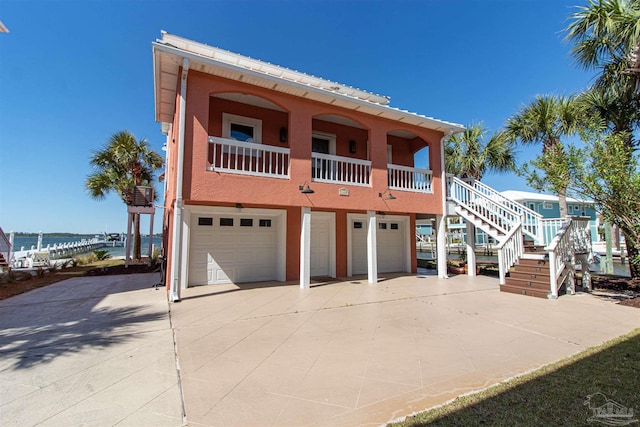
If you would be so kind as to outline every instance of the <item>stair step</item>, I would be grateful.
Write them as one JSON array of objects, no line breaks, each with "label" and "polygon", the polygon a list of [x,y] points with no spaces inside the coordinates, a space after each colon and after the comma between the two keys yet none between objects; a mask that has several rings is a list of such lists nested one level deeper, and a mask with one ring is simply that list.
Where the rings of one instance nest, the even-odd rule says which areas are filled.
[{"label": "stair step", "polygon": [[524,279],[512,277],[506,277],[505,280],[506,284],[517,287],[525,289],[532,289],[543,290],[549,293],[550,289],[550,285],[549,281],[534,280],[528,279]]},{"label": "stair step", "polygon": [[509,273],[512,274],[517,273],[529,275],[535,275],[538,277],[545,277],[550,278],[550,271],[548,267],[544,266],[536,266],[520,265],[516,265],[510,269]]},{"label": "stair step", "polygon": [[500,291],[505,292],[535,297],[547,299],[548,289],[544,291],[536,289],[524,288],[507,284],[503,285],[500,285]]},{"label": "stair step", "polygon": [[548,270],[550,267],[549,263],[545,260],[534,260],[522,259],[521,257],[515,265],[516,266],[522,268],[534,268],[538,271],[544,270]]},{"label": "stair step", "polygon": [[546,257],[546,252],[542,252],[538,253],[523,253],[520,257],[521,260],[535,260],[544,261]]},{"label": "stair step", "polygon": [[542,282],[550,283],[550,275],[548,270],[544,271],[521,271],[516,269],[511,271],[510,272],[510,277],[525,280],[530,280]]}]

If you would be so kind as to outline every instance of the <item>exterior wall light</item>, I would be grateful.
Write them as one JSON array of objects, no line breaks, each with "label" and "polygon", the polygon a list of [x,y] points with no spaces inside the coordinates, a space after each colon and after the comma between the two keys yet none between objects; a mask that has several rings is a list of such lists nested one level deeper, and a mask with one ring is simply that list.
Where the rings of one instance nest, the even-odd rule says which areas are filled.
[{"label": "exterior wall light", "polygon": [[384,194],[387,194],[387,196],[383,199],[388,200],[395,200],[396,198],[388,189],[381,193],[379,193],[379,197],[381,197],[382,198]]},{"label": "exterior wall light", "polygon": [[314,190],[310,188],[307,182],[305,180],[305,183],[303,185],[299,185],[299,189],[302,194],[313,194],[314,192]]}]

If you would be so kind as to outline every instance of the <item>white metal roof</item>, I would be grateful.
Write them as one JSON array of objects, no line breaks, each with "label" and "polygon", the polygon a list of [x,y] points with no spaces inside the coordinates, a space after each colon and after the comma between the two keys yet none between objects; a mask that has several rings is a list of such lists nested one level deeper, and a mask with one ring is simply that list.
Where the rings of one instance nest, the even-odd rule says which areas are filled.
[{"label": "white metal roof", "polygon": [[[558,197],[553,195],[538,193],[512,190],[501,191],[502,195],[509,199],[520,202],[524,201],[541,202],[558,202]],[[579,200],[571,197],[567,197],[567,202],[574,203],[593,204],[593,201],[583,200]]]},{"label": "white metal roof", "polygon": [[464,130],[462,125],[448,122],[394,108],[389,106],[389,98],[349,86],[327,80],[234,53],[167,33],[163,31],[160,39],[153,43],[155,111],[156,121],[170,123],[173,119],[179,70],[183,58],[189,59],[189,69],[242,82],[292,95],[349,109],[417,126],[436,130],[447,133],[450,131],[457,132]]}]

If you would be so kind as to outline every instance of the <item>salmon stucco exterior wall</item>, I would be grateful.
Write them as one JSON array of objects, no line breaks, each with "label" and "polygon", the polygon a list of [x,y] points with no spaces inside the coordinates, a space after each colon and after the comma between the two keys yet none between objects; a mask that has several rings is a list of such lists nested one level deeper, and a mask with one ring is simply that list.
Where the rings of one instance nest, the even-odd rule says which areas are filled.
[{"label": "salmon stucco exterior wall", "polygon": [[[348,198],[338,198],[337,188],[332,184],[315,184],[313,198],[300,194],[297,187],[303,183],[311,181],[311,142],[313,130],[336,130],[340,125],[326,122],[313,129],[314,117],[332,114],[353,119],[353,114],[338,108],[332,108],[270,92],[261,88],[247,88],[238,83],[209,77],[197,72],[190,72],[188,85],[185,140],[192,143],[185,145],[185,173],[183,185],[185,203],[211,201],[233,203],[273,204],[276,199],[276,204],[284,206],[310,206],[321,209],[335,208],[395,211],[392,204],[374,196],[387,190],[387,133],[398,128],[397,124],[386,120],[366,117],[357,117],[358,121],[369,128],[352,131],[363,139],[365,132],[369,134],[369,154],[372,165],[371,188],[352,188]],[[221,128],[221,119],[210,106],[218,102],[213,96],[217,93],[247,93],[271,101],[289,109],[288,130],[289,134],[287,147],[291,149],[290,179],[286,181],[266,178],[219,174],[207,171],[207,161],[210,157],[208,136],[220,136],[209,132],[218,132]],[[433,175],[432,194],[402,194],[402,207],[397,211],[420,213],[436,213],[442,211],[442,203],[440,179],[440,154],[442,133],[420,129],[407,128],[429,144],[429,152]],[[394,156],[403,166],[413,166],[413,154],[417,144],[412,139],[401,148],[399,138],[390,138]],[[365,140],[361,151],[354,158],[366,157]],[[274,141],[266,135],[263,144],[274,145]],[[223,100],[221,108],[232,103]],[[252,190],[257,186],[262,190],[258,193]],[[346,150],[345,144],[340,144],[340,150]]]}]

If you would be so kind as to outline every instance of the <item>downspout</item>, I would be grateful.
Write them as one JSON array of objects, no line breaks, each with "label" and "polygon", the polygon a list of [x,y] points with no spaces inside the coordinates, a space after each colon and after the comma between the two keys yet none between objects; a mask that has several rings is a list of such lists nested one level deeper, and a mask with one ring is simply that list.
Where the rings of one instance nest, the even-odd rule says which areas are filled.
[{"label": "downspout", "polygon": [[[454,129],[450,127],[449,131],[444,134],[440,141],[440,147],[441,151],[440,155],[441,177],[442,207],[442,220],[446,224],[438,231],[446,230],[447,194],[447,180],[445,166],[445,140],[454,133]],[[447,278],[446,249],[446,236],[442,239],[437,239],[444,243],[443,247],[437,247],[437,254],[438,264],[437,268],[439,277],[443,278]]]},{"label": "downspout", "polygon": [[177,163],[176,196],[174,203],[173,242],[171,266],[172,276],[170,290],[170,302],[176,302],[180,301],[180,278],[181,274],[183,247],[182,249],[183,239],[182,232],[183,228],[182,223],[184,205],[182,196],[183,190],[184,151],[185,115],[187,87],[187,77],[189,69],[189,59],[183,58],[180,93],[179,108],[178,151]]}]

